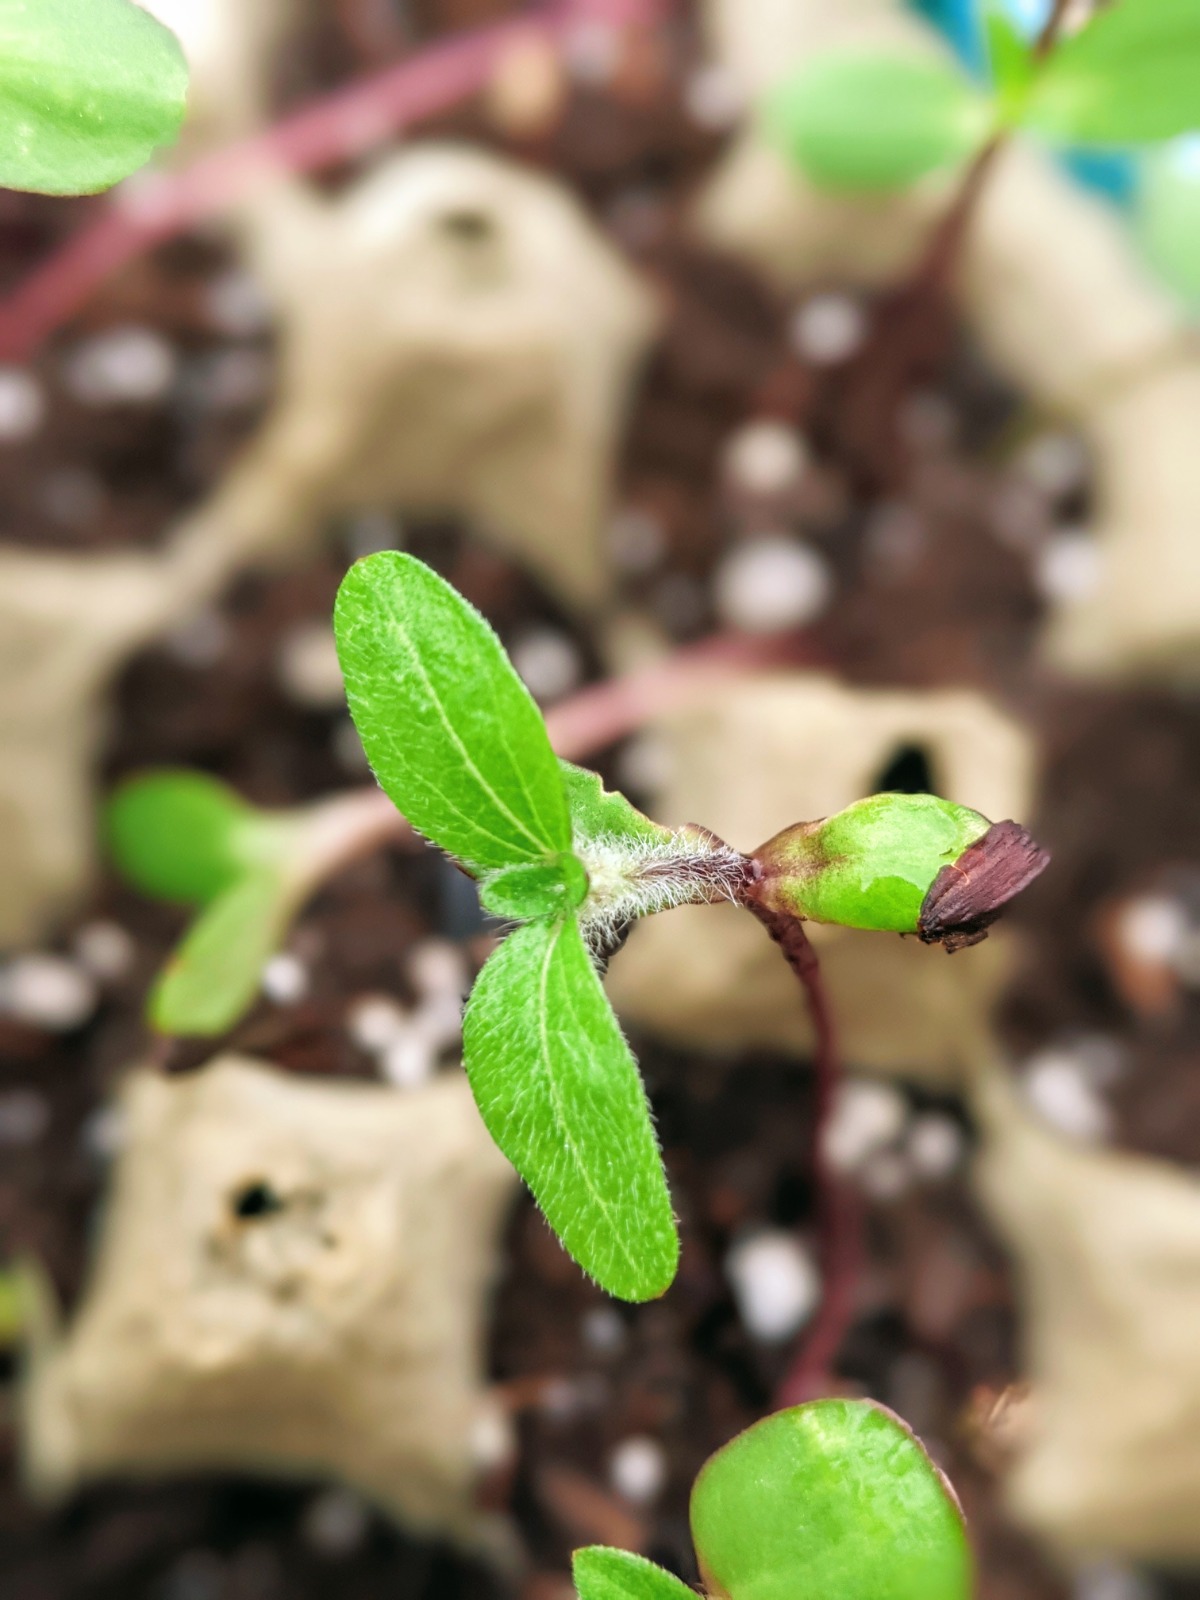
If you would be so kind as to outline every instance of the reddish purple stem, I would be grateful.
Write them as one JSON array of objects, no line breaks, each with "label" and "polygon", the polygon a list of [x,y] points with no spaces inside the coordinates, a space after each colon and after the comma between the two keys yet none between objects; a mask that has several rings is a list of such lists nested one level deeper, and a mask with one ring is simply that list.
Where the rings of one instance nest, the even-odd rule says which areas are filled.
[{"label": "reddish purple stem", "polygon": [[813,1062],[815,1088],[810,1155],[817,1198],[823,1290],[817,1316],[801,1340],[776,1391],[774,1405],[784,1408],[831,1393],[838,1385],[833,1365],[855,1315],[855,1298],[862,1251],[860,1209],[854,1194],[828,1162],[825,1136],[833,1110],[841,1070],[833,1013],[816,952],[798,919],[770,911],[748,897],[742,902],[758,917],[779,946],[804,990],[816,1034]]}]

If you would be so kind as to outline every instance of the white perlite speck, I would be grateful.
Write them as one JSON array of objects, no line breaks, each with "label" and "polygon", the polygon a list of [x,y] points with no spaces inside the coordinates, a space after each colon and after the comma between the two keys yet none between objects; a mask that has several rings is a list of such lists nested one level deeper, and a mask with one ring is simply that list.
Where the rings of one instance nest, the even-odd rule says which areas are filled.
[{"label": "white perlite speck", "polygon": [[889,1084],[866,1078],[848,1078],[838,1085],[832,1114],[823,1132],[823,1149],[825,1157],[834,1170],[844,1174],[859,1171],[873,1154],[898,1141],[904,1132],[908,1117],[908,1104],[901,1092]]},{"label": "white perlite speck", "polygon": [[1047,1050],[1036,1055],[1027,1063],[1022,1079],[1022,1088],[1026,1102],[1046,1125],[1080,1143],[1099,1143],[1109,1138],[1112,1126],[1112,1114],[1107,1104],[1098,1093],[1085,1067],[1075,1054],[1067,1051]]},{"label": "white perlite speck", "polygon": [[765,496],[780,495],[793,487],[807,470],[809,459],[808,448],[801,435],[785,423],[765,417],[746,423],[727,439],[723,452],[723,466],[730,479],[743,492]]},{"label": "white perlite speck", "polygon": [[867,326],[865,314],[859,302],[843,294],[831,292],[812,296],[803,303],[793,315],[790,331],[791,341],[798,354],[814,366],[830,366],[842,363],[858,352],[866,336]]},{"label": "white perlite speck", "polygon": [[132,325],[94,336],[79,343],[69,354],[64,365],[64,382],[74,398],[89,406],[100,407],[115,404],[148,404],[163,398],[174,382],[177,365],[176,351],[160,334],[147,327]]},{"label": "white perlite speck", "polygon": [[51,1032],[67,1032],[83,1024],[91,1015],[97,1003],[97,992],[94,980],[83,968],[61,957],[48,954],[33,953],[19,956],[0,972],[0,1011],[20,1021]]},{"label": "white perlite speck", "polygon": [[785,536],[766,536],[737,545],[722,558],[713,578],[714,602],[718,615],[728,626],[750,633],[770,633],[810,623],[825,610],[833,593],[833,579],[826,561],[809,545]]},{"label": "white perlite speck", "polygon": [[662,1446],[653,1438],[646,1436],[632,1436],[621,1442],[612,1453],[609,1465],[609,1475],[614,1488],[625,1499],[635,1505],[649,1505],[659,1497],[665,1485],[667,1474],[667,1462]]},{"label": "white perlite speck", "polygon": [[15,443],[28,439],[38,431],[45,414],[45,403],[43,391],[37,379],[25,369],[14,366],[0,366],[0,442]]},{"label": "white perlite speck", "polygon": [[345,691],[332,628],[327,621],[308,621],[294,627],[281,639],[276,662],[276,674],[281,687],[293,703],[315,710],[329,710],[344,704]]},{"label": "white perlite speck", "polygon": [[265,997],[277,1005],[291,1005],[304,998],[310,987],[310,977],[307,967],[297,956],[289,952],[280,952],[268,960],[264,967],[260,981],[260,986]]},{"label": "white perlite speck", "polygon": [[1034,579],[1041,596],[1052,605],[1070,605],[1091,597],[1099,589],[1103,576],[1104,552],[1099,542],[1085,530],[1064,529],[1056,533],[1040,547],[1035,558]]},{"label": "white perlite speck", "polygon": [[725,1267],[743,1323],[753,1337],[767,1344],[787,1339],[810,1319],[819,1304],[821,1289],[819,1273],[807,1249],[792,1233],[776,1229],[764,1229],[744,1237],[733,1246],[726,1257]]}]

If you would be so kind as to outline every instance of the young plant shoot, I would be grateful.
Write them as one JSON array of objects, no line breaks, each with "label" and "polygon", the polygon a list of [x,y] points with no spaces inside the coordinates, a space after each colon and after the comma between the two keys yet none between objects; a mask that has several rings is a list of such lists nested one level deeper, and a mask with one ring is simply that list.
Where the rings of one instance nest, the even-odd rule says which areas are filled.
[{"label": "young plant shoot", "polygon": [[952,950],[980,939],[1001,908],[1045,867],[1048,857],[1015,822],[992,823],[978,813],[930,795],[877,795],[858,802],[832,818],[795,825],[746,856],[699,825],[670,830],[656,825],[590,774],[556,759],[541,715],[486,621],[440,577],[406,553],[382,552],[356,563],[340,586],[334,628],[351,711],[378,782],[409,822],[477,880],[483,907],[515,925],[484,966],[466,1009],[463,1061],[485,1124],[530,1188],[569,1253],[601,1286],[622,1299],[643,1300],[663,1294],[675,1275],[679,1247],[658,1146],[638,1070],[601,986],[599,971],[635,918],[683,904],[733,900],[760,918],[799,972],[806,956],[805,919],[914,935]]},{"label": "young plant shoot", "polygon": [[993,82],[990,90],[973,84],[953,62],[872,49],[844,48],[817,55],[769,95],[762,108],[765,132],[819,187],[846,193],[901,189],[930,172],[962,161],[989,143],[1019,130],[1066,145],[1108,147],[1159,141],[1195,129],[1200,98],[1200,7],[1192,0],[1120,0],[1098,8],[1082,29],[1059,38],[1056,13],[1053,33],[1033,43],[1019,33],[999,0],[985,0],[984,18]]},{"label": "young plant shoot", "polygon": [[[705,1591],[716,1600],[970,1600],[973,1566],[960,1508],[947,1482],[906,1427],[893,1414],[869,1402],[832,1399],[777,1412],[743,1432],[708,1460],[693,1486],[690,1510],[692,1533]],[[667,1571],[640,1556],[608,1547],[587,1547],[574,1554],[574,1579],[580,1600],[695,1600],[695,1592]]]},{"label": "young plant shoot", "polygon": [[188,71],[175,35],[131,0],[0,0],[0,186],[50,194],[84,194],[106,189],[147,163],[157,148],[175,141],[184,115]]},{"label": "young plant shoot", "polygon": [[381,832],[368,796],[349,794],[290,810],[272,811],[251,806],[226,785],[203,773],[165,768],[128,779],[109,798],[103,821],[108,851],[126,879],[150,897],[194,907],[197,915],[151,991],[147,1010],[152,1026],[170,1035],[216,1036],[230,1028],[253,1002],[265,963],[275,954],[301,904],[342,861],[348,839],[357,851]]}]

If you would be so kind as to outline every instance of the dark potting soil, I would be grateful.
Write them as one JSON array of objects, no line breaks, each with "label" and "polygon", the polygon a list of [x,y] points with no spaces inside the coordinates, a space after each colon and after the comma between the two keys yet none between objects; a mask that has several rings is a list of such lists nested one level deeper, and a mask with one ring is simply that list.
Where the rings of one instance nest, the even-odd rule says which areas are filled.
[{"label": "dark potting soil", "polygon": [[[602,88],[574,87],[562,124],[534,143],[506,143],[478,105],[441,120],[435,131],[478,137],[563,174],[664,291],[668,324],[637,393],[615,495],[627,588],[681,642],[715,625],[712,576],[723,554],[763,526],[763,511],[721,472],[722,448],[745,421],[768,415],[790,422],[810,440],[816,461],[798,498],[772,508],[773,527],[802,533],[830,568],[834,598],[801,638],[803,656],[861,683],[981,687],[1036,730],[1044,771],[1037,834],[1055,851],[1053,868],[1016,908],[1028,955],[1006,1006],[1006,1039],[1016,1056],[1082,1037],[1101,1040],[1121,1064],[1109,1092],[1115,1143],[1191,1166],[1200,1161],[1200,1010],[1179,985],[1149,993],[1108,935],[1123,898],[1162,888],[1197,897],[1185,864],[1200,860],[1200,715],[1193,701],[1165,692],[1068,687],[1041,672],[1031,649],[1044,606],[1037,565],[1053,528],[1086,515],[1086,479],[1058,495],[1033,487],[1011,464],[1032,420],[959,341],[891,398],[894,438],[873,455],[847,425],[848,374],[804,359],[788,336],[793,308],[687,238],[685,206],[722,144],[686,110],[699,51],[687,16]],[[487,1600],[562,1600],[570,1548],[594,1540],[636,1547],[693,1581],[686,1492],[704,1456],[766,1410],[787,1353],[749,1337],[724,1272],[730,1240],[757,1223],[813,1232],[808,1073],[767,1058],[699,1060],[646,1037],[633,1039],[654,1103],[686,1244],[679,1281],[663,1302],[638,1309],[611,1304],[566,1261],[526,1198],[512,1222],[491,1326],[490,1364],[518,1419],[519,1459],[483,1487],[488,1504],[513,1514],[529,1564],[511,1581],[463,1554],[408,1538],[336,1491],[226,1479],[89,1490],[58,1511],[33,1507],[15,1480],[13,1389],[3,1389],[0,1588],[7,1600]],[[119,274],[32,363],[48,412],[31,440],[0,445],[0,532],[41,549],[149,545],[209,488],[271,401],[273,340],[222,246],[207,238],[174,242]],[[364,781],[343,707],[299,703],[279,665],[290,639],[327,616],[345,561],[367,541],[397,541],[432,561],[484,609],[510,643],[540,628],[568,646],[584,682],[599,672],[594,647],[542,591],[458,526],[394,519],[387,507],[341,527],[303,570],[242,578],[214,613],[133,661],[120,682],[104,762],[105,782],[146,764],[187,763],[221,775],[258,803],[284,805]],[[960,1167],[944,1178],[868,1195],[861,1312],[837,1364],[847,1392],[875,1395],[900,1411],[932,1445],[962,1494],[982,1559],[981,1600],[1064,1600],[1070,1587],[1002,1515],[982,1414],[1021,1376],[1012,1274],[974,1206]],[[63,1034],[0,1018],[0,1252],[37,1254],[69,1307],[79,1293],[108,1157],[103,1105],[116,1076],[147,1047],[140,1005],[181,921],[108,880],[55,944],[71,955],[81,930],[114,924],[132,940],[127,966],[105,982],[94,1017]],[[232,1040],[295,1072],[370,1077],[376,1069],[345,1027],[357,996],[404,990],[407,952],[431,934],[459,939],[477,964],[487,939],[461,879],[431,851],[392,849],[346,871],[306,908],[289,944],[310,977],[303,1000],[258,1006]],[[476,0],[427,0],[411,7],[344,0],[280,63],[280,103],[290,103],[425,37],[513,9]],[[172,378],[144,403],[86,404],[69,378],[81,342],[132,322],[162,344]],[[0,272],[14,282],[89,205],[0,198]],[[613,1482],[613,1458],[630,1440],[645,1441],[662,1485],[640,1501]],[[1145,1592],[1162,1600],[1200,1596],[1200,1582],[1156,1577]],[[959,1107],[911,1090],[913,1108],[943,1113],[971,1139]],[[607,772],[623,772],[620,748],[598,754]],[[251,309],[230,323],[230,293]],[[856,379],[871,382],[869,340]],[[919,777],[920,751],[897,753]]]}]

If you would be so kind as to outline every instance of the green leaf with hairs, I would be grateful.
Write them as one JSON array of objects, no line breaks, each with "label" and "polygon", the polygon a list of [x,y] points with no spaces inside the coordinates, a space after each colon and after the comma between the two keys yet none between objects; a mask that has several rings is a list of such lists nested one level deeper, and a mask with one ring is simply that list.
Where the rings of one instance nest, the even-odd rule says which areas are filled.
[{"label": "green leaf with hairs", "polygon": [[1200,127],[1200,4],[1195,0],[1120,0],[1099,10],[1080,31],[1059,42],[1039,73],[1021,117],[1022,125],[1058,140],[1109,145],[1158,141]]},{"label": "green leaf with hairs", "polygon": [[592,1546],[575,1551],[573,1557],[573,1578],[579,1600],[698,1600],[696,1593],[672,1574],[654,1563],[632,1553],[610,1547]]},{"label": "green leaf with hairs", "polygon": [[605,790],[599,774],[560,759],[560,768],[565,788],[573,835],[577,847],[592,841],[603,839],[634,845],[659,844],[671,839],[671,831],[653,822],[638,810],[619,792]]},{"label": "green leaf with hairs", "polygon": [[968,1600],[972,1592],[972,1562],[961,1511],[949,1485],[903,1422],[882,1407],[863,1401],[825,1400],[779,1412],[743,1432],[709,1460],[696,1480],[691,1497],[691,1530],[708,1592],[740,1600],[952,1600]]},{"label": "green leaf with hairs", "polygon": [[171,32],[131,0],[0,0],[0,186],[53,194],[89,193],[107,188],[145,164],[157,148],[174,141],[183,120],[188,72],[180,47]]},{"label": "green leaf with hairs", "polygon": [[588,891],[587,872],[577,857],[569,852],[544,862],[522,863],[487,876],[480,885],[480,900],[485,910],[496,917],[521,921],[547,916],[556,918],[576,909],[583,903]]},{"label": "green leaf with hairs", "polygon": [[532,922],[513,931],[488,960],[471,995],[464,1022],[464,1065],[483,1119],[495,1141],[528,1184],[550,1224],[576,1262],[607,1291],[624,1300],[643,1301],[662,1294],[675,1276],[679,1249],[662,1164],[641,1080],[574,919]]},{"label": "green leaf with hairs", "polygon": [[494,869],[554,856],[571,849],[571,832],[563,784],[540,711],[510,663],[497,636],[477,610],[428,567],[407,554],[386,550],[359,561],[343,579],[335,609],[335,634],[351,712],[379,784],[414,827],[473,870]]},{"label": "green leaf with hairs", "polygon": [[817,187],[837,192],[878,192],[903,188],[933,170],[962,160],[980,145],[994,121],[994,107],[951,64],[889,52],[846,49],[819,54],[774,89],[763,105],[766,135],[788,155]]}]

